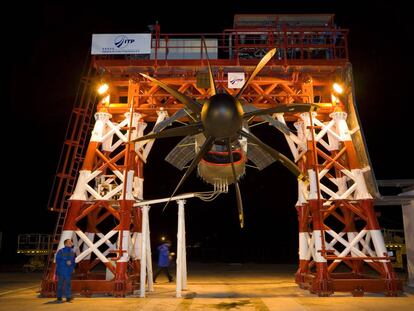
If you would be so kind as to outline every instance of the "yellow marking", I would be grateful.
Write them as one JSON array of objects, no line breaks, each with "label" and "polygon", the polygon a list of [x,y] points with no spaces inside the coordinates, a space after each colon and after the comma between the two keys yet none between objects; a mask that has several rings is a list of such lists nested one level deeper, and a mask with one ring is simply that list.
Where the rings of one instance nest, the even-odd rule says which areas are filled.
[{"label": "yellow marking", "polygon": [[6,294],[18,292],[23,291],[29,289],[38,288],[39,286],[40,285],[36,285],[32,286],[23,288],[19,288],[12,290],[1,292],[0,291],[0,296],[6,295]]},{"label": "yellow marking", "polygon": [[305,182],[307,179],[307,177],[302,174],[300,174],[297,178],[297,179]]}]

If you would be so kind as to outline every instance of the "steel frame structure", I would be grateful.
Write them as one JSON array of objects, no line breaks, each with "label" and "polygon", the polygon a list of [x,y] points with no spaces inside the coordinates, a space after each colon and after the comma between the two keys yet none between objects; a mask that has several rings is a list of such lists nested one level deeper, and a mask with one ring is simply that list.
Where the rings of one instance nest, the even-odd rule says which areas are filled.
[{"label": "steel frame structure", "polygon": [[[373,207],[373,200],[369,190],[370,168],[361,139],[361,132],[355,108],[351,66],[348,62],[346,30],[305,28],[285,29],[270,29],[227,30],[219,35],[199,34],[199,38],[214,37],[227,41],[217,48],[226,50],[227,58],[211,60],[217,86],[233,94],[236,90],[227,87],[227,72],[243,70],[248,75],[259,60],[242,58],[240,53],[248,48],[260,50],[276,46],[281,50],[280,58],[271,61],[246,90],[243,96],[244,103],[249,103],[261,108],[266,108],[294,103],[319,103],[321,107],[317,113],[279,114],[272,117],[297,130],[285,136],[294,160],[309,179],[309,184],[298,181],[298,200],[296,206],[299,223],[299,267],[296,274],[297,285],[322,297],[338,291],[346,291],[358,296],[366,292],[382,292],[388,295],[399,295],[403,285],[393,270]],[[152,42],[155,55],[153,59],[122,59],[114,57],[94,57],[92,65],[101,75],[100,79],[110,83],[110,100],[101,98],[95,116],[95,123],[67,210],[62,208],[65,198],[52,201],[51,209],[60,211],[59,223],[55,237],[56,249],[62,248],[64,239],[72,238],[75,242],[77,268],[73,283],[73,290],[82,294],[107,293],[122,297],[138,288],[138,284],[144,282],[139,260],[145,260],[147,268],[151,269],[148,259],[152,255],[149,247],[148,206],[134,206],[135,202],[143,199],[143,166],[154,142],[130,143],[131,139],[142,136],[148,122],[159,122],[184,107],[163,90],[142,78],[138,73],[148,73],[191,97],[201,100],[206,99],[208,90],[197,85],[197,73],[206,71],[206,63],[200,46],[200,59],[182,60],[158,59],[157,54],[173,35],[162,35],[157,24],[155,36]],[[42,284],[42,295],[52,296],[55,292],[54,264],[47,268]],[[305,56],[316,48],[333,51],[330,58],[317,59]],[[241,35],[267,35],[263,44],[241,42]],[[331,85],[339,79],[345,86],[345,93],[333,100]],[[319,37],[322,33],[331,40],[324,44],[316,44],[306,38]],[[197,37],[196,34],[176,34],[176,38]],[[96,273],[97,265],[102,265],[106,272]],[[96,88],[97,79],[84,88]],[[334,36],[342,38],[338,46],[333,40]],[[143,216],[147,219],[142,230]],[[66,167],[71,157],[66,157]]]},{"label": "steel frame structure", "polygon": [[[398,295],[402,288],[401,283],[392,268],[377,219],[373,207],[373,199],[367,189],[363,174],[365,168],[360,166],[350,132],[346,122],[347,114],[339,109],[329,115],[331,120],[322,123],[316,115],[307,113],[301,115],[301,121],[296,122],[300,144],[296,145],[297,149],[292,152],[296,154],[301,153],[297,162],[308,172],[310,183],[309,188],[300,181],[298,187],[299,196],[297,205],[299,224],[299,250],[300,266],[296,274],[296,282],[302,287],[322,296],[329,295],[335,291],[351,291],[354,296],[362,295],[366,291],[381,291],[389,295]],[[376,279],[366,273],[368,266],[380,276]],[[339,264],[345,264],[350,271],[337,273]]]}]

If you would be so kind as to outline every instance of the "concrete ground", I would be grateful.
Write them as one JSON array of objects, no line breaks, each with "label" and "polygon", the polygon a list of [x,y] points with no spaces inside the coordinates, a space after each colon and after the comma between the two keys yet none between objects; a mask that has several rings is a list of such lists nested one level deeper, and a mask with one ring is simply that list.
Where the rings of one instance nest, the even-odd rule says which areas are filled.
[{"label": "concrete ground", "polygon": [[175,310],[318,310],[373,310],[377,311],[386,310],[414,310],[414,289],[406,288],[405,294],[400,297],[385,297],[379,294],[367,294],[363,297],[353,297],[348,293],[337,293],[330,297],[318,297],[298,288],[294,281],[293,274],[295,270],[295,266],[279,265],[233,265],[219,264],[201,265],[189,265],[188,291],[183,292],[184,298],[180,299],[175,298],[175,284],[167,282],[166,276],[160,276],[155,285],[155,291],[147,294],[147,298],[140,298],[136,294],[123,299],[101,296],[90,298],[76,297],[73,303],[54,304],[51,298],[37,298],[41,273],[26,274],[20,273],[0,273],[0,310],[94,310],[98,311],[115,310],[160,310],[164,311]]}]

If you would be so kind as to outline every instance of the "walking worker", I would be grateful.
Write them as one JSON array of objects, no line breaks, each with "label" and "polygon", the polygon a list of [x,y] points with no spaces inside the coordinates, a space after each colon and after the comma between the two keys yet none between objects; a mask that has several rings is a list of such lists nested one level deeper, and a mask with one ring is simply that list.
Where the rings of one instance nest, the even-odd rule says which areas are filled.
[{"label": "walking worker", "polygon": [[75,254],[73,248],[73,243],[71,239],[66,239],[64,242],[64,247],[59,250],[56,255],[56,274],[58,279],[57,290],[57,303],[62,303],[63,287],[65,287],[65,294],[67,302],[72,302],[73,299],[71,293],[71,276],[73,272],[75,264]]},{"label": "walking worker", "polygon": [[173,282],[173,278],[169,270],[170,263],[172,258],[171,259],[169,248],[170,250],[171,245],[171,241],[166,241],[158,247],[158,268],[154,276],[154,284],[156,281],[156,279],[161,272],[164,271],[169,281],[169,282]]}]

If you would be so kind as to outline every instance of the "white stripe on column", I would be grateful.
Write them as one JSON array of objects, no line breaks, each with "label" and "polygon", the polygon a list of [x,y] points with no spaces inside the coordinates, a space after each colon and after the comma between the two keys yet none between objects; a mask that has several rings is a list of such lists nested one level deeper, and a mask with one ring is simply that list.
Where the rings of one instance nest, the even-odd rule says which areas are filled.
[{"label": "white stripe on column", "polygon": [[312,255],[313,260],[315,256],[314,255],[315,251],[314,246],[314,235],[309,234],[308,241],[308,250],[306,256],[306,258],[311,258]]},{"label": "white stripe on column", "polygon": [[347,117],[347,112],[337,111],[330,114],[330,117],[335,121],[336,125],[336,130],[339,136],[341,141],[351,141],[351,137],[349,131],[346,121]]},{"label": "white stripe on column", "polygon": [[[132,193],[133,189],[134,172],[133,170],[129,170],[127,173],[126,180],[126,190],[125,199],[128,200],[135,200]],[[123,197],[123,194],[122,195]]]},{"label": "white stripe on column", "polygon": [[[383,257],[387,255],[388,254],[386,249],[383,237],[381,230],[369,230],[371,237],[375,250],[377,256],[379,257]],[[380,262],[388,262],[388,260],[380,260]]]},{"label": "white stripe on column", "polygon": [[[123,230],[122,233],[122,248],[123,252],[121,258],[117,261],[120,262],[126,262],[129,260],[129,256],[128,252],[129,248],[130,232],[129,230]],[[118,244],[120,241],[120,236],[119,237],[118,235]],[[119,231],[119,235],[120,235],[121,234],[121,231]],[[118,245],[118,250],[119,248],[119,243]]]},{"label": "white stripe on column", "polygon": [[143,200],[143,187],[144,179],[137,176],[134,176],[133,187],[133,193],[134,197],[139,198],[137,199]]},{"label": "white stripe on column", "polygon": [[363,173],[361,169],[352,169],[351,171],[353,175],[355,178],[354,180],[356,184],[355,199],[360,200],[368,199],[372,199],[372,197],[367,188]]},{"label": "white stripe on column", "polygon": [[298,185],[298,200],[296,204],[297,206],[304,205],[306,202],[307,204],[307,199],[309,195],[307,187],[307,184],[301,180],[299,180],[297,181]]},{"label": "white stripe on column", "polygon": [[134,259],[137,260],[137,259],[141,259],[141,255],[140,251],[141,249],[141,245],[142,233],[138,232],[133,232],[132,237],[132,242],[133,248],[132,248],[130,256]]},{"label": "white stripe on column", "polygon": [[315,200],[318,198],[317,189],[317,178],[316,173],[313,169],[309,169],[308,172],[309,179],[310,185],[310,190],[308,199],[311,200]]},{"label": "white stripe on column", "polygon": [[302,260],[308,260],[310,259],[310,255],[308,251],[309,245],[308,246],[309,239],[310,237],[308,232],[299,232],[299,259]]},{"label": "white stripe on column", "polygon": [[320,252],[322,249],[322,238],[323,238],[321,230],[314,230],[313,232],[315,249],[314,258],[315,262],[326,262],[326,259],[323,257],[321,252]]},{"label": "white stripe on column", "polygon": [[78,178],[75,189],[71,197],[70,196],[70,200],[87,200],[87,192],[86,187],[88,180],[89,176],[91,175],[91,171],[89,170],[80,170],[79,173]]},{"label": "white stripe on column", "polygon": [[103,138],[103,134],[105,130],[106,124],[112,116],[111,114],[104,112],[96,112],[94,116],[96,121],[94,127],[93,132],[92,130],[91,142],[102,142]]}]

